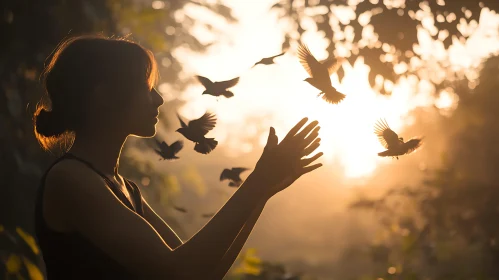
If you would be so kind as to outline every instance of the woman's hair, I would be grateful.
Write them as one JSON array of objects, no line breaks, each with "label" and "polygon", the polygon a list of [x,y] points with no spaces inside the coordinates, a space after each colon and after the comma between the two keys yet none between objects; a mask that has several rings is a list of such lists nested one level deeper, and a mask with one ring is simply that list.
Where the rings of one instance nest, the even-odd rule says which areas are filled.
[{"label": "woman's hair", "polygon": [[62,41],[52,55],[41,76],[46,95],[38,104],[33,118],[35,135],[41,146],[46,150],[51,150],[58,146],[66,152],[74,140],[75,133],[82,125],[83,120],[88,111],[88,106],[91,101],[91,93],[98,85],[109,85],[115,88],[130,88],[148,83],[151,88],[158,78],[157,66],[153,55],[150,51],[125,38],[112,38],[99,35],[87,35],[68,38]]}]

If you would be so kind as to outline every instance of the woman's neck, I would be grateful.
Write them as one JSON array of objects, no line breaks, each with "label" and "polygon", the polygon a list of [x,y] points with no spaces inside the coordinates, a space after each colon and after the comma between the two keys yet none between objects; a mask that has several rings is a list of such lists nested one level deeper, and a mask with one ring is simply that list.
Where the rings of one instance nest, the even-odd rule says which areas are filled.
[{"label": "woman's neck", "polygon": [[104,132],[100,133],[96,131],[89,132],[83,131],[78,131],[76,134],[75,140],[69,151],[70,153],[91,163],[96,168],[105,174],[112,174],[118,177],[118,170],[120,153],[127,136],[119,136]]}]

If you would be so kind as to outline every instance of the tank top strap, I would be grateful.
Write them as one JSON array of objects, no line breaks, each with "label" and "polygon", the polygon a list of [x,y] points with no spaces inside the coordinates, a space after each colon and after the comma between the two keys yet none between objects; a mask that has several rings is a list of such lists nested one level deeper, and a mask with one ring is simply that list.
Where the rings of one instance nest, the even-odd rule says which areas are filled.
[{"label": "tank top strap", "polygon": [[126,184],[129,185],[132,190],[132,193],[133,197],[136,207],[136,212],[141,216],[143,216],[144,213],[143,208],[142,197],[141,192],[138,186],[132,181],[128,179],[124,178]]}]

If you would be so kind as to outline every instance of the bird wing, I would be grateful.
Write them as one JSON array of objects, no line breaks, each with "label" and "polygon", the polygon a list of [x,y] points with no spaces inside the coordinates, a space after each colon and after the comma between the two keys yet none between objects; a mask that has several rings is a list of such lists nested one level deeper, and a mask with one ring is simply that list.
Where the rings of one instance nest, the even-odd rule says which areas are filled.
[{"label": "bird wing", "polygon": [[224,169],[221,174],[220,177],[220,181],[222,181],[226,179],[230,179],[230,174],[231,170],[229,169]]},{"label": "bird wing", "polygon": [[173,206],[174,209],[180,212],[186,213],[188,211],[186,209],[181,207],[175,206]]},{"label": "bird wing", "polygon": [[187,125],[184,121],[183,121],[178,113],[177,112],[177,116],[180,122],[182,128],[183,126],[183,128],[188,126]]},{"label": "bird wing", "polygon": [[154,149],[154,152],[163,158],[164,158],[162,151],[157,149]]},{"label": "bird wing", "polygon": [[233,87],[239,82],[239,77],[237,77],[235,78],[230,80],[217,82],[213,83],[218,87],[216,88],[220,88],[227,89]]},{"label": "bird wing", "polygon": [[312,54],[307,46],[301,42],[300,41],[298,48],[298,57],[300,61],[301,64],[307,72],[311,77],[317,77],[318,75],[317,70],[321,68],[322,66]]},{"label": "bird wing", "polygon": [[243,172],[251,169],[248,168],[238,167],[234,168],[232,168],[232,171],[238,175],[238,176]]},{"label": "bird wing", "polygon": [[381,119],[383,120],[378,120],[378,121],[375,125],[375,132],[381,144],[387,149],[389,149],[389,147],[395,146],[398,144],[399,140],[398,141],[398,136],[394,131],[390,129],[386,121],[387,120]]},{"label": "bird wing", "polygon": [[385,157],[393,157],[400,156],[400,154],[393,150],[386,150],[382,152],[380,152],[379,151],[378,156]]},{"label": "bird wing", "polygon": [[173,154],[175,154],[179,152],[183,147],[183,142],[182,140],[178,140],[176,141],[170,145],[171,149],[173,150]]},{"label": "bird wing", "polygon": [[272,59],[272,60],[277,57],[281,56],[285,54],[285,52],[283,52],[279,54],[274,56],[269,57],[266,59]]},{"label": "bird wing", "polygon": [[422,138],[413,138],[403,144],[403,146],[405,153],[403,154],[409,154],[416,150],[417,149],[422,145]]},{"label": "bird wing", "polygon": [[207,214],[202,214],[202,217],[207,218],[212,217],[216,214],[214,213],[209,213]]},{"label": "bird wing", "polygon": [[323,62],[323,66],[324,65],[327,67],[329,75],[331,75],[336,72],[337,72],[345,60],[345,58],[338,58],[340,59],[332,58],[334,59],[327,60]]},{"label": "bird wing", "polygon": [[213,82],[209,79],[205,77],[198,75],[196,76],[199,81],[205,88],[207,88],[213,85]]},{"label": "bird wing", "polygon": [[166,151],[164,150],[168,149],[168,146],[165,141],[160,141],[156,139],[155,140],[158,147],[161,151]]},{"label": "bird wing", "polygon": [[190,121],[188,125],[190,129],[192,129],[196,131],[200,131],[203,135],[205,135],[211,130],[215,127],[217,119],[216,118],[215,114],[207,112],[204,115],[198,119]]}]

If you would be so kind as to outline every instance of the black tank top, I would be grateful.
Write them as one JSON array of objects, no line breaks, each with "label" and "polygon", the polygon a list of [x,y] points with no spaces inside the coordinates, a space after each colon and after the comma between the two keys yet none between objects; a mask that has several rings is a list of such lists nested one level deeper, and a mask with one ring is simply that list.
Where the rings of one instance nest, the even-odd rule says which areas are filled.
[{"label": "black tank top", "polygon": [[121,190],[107,177],[90,163],[71,154],[67,153],[52,164],[45,173],[41,180],[37,194],[35,210],[35,230],[39,245],[41,249],[46,268],[47,280],[72,279],[139,279],[134,275],[104,252],[80,234],[76,232],[65,233],[52,230],[48,227],[43,216],[43,197],[45,181],[48,171],[57,163],[64,159],[74,159],[83,163],[103,178],[108,186],[119,199],[128,207],[143,217],[143,209],[140,191],[136,185],[131,181],[125,179],[125,183],[130,195],[134,201],[136,208],[130,202]]}]

